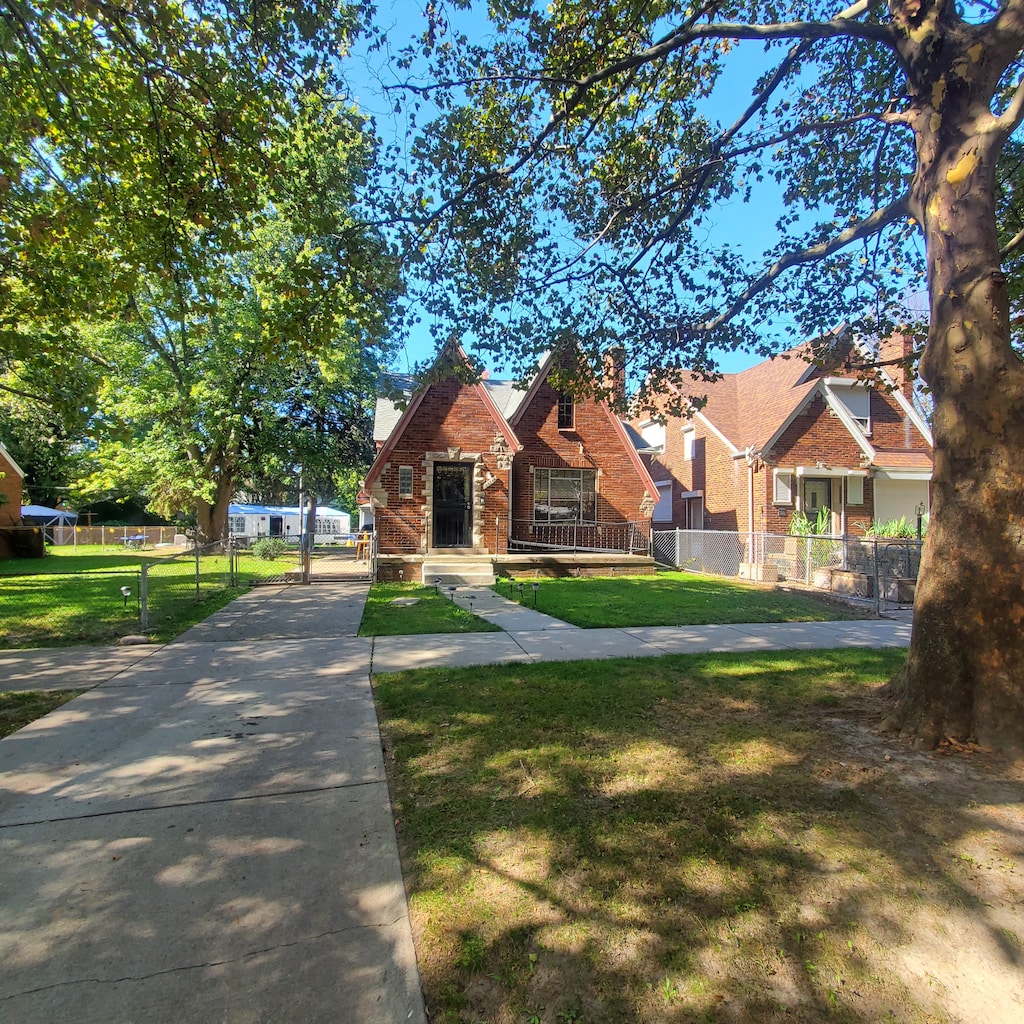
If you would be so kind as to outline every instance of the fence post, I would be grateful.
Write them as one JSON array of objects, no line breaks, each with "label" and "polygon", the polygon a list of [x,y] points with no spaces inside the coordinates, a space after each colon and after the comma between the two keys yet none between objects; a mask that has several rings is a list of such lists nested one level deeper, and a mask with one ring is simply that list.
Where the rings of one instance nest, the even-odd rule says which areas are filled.
[{"label": "fence post", "polygon": [[808,536],[806,540],[805,565],[805,581],[809,586],[811,579],[811,540]]},{"label": "fence post", "polygon": [[148,609],[148,566],[144,561],[141,566],[139,585],[140,617],[140,631],[145,631],[148,627],[149,622]]},{"label": "fence post", "polygon": [[881,611],[881,594],[880,577],[878,557],[878,541],[876,537],[873,542],[873,580],[875,604],[875,612],[876,616],[880,617]]},{"label": "fence post", "polygon": [[195,585],[196,597],[198,601],[200,593],[200,549],[197,536],[195,547]]}]

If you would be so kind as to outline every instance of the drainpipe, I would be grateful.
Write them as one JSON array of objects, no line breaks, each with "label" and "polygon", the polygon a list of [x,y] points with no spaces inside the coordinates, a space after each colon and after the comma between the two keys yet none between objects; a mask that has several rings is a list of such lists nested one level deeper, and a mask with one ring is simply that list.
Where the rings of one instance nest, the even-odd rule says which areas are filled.
[{"label": "drainpipe", "polygon": [[748,468],[748,559],[752,564],[755,558],[754,545],[754,467],[755,455],[753,446],[749,446],[746,453]]}]

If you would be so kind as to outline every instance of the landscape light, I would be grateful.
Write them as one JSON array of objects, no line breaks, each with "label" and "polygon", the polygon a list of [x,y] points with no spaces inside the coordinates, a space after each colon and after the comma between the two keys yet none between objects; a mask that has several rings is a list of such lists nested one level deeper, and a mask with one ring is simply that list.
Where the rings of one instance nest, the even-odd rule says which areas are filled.
[{"label": "landscape light", "polygon": [[454,595],[457,589],[455,585],[449,585],[447,589],[448,589],[450,601],[454,602]]},{"label": "landscape light", "polygon": [[131,593],[131,588],[128,586],[121,586],[120,591],[124,600],[124,607],[126,608],[127,604],[127,600]]},{"label": "landscape light", "polygon": [[537,602],[537,593],[539,589],[539,583],[535,581],[531,585],[533,593],[533,606],[536,610]]}]

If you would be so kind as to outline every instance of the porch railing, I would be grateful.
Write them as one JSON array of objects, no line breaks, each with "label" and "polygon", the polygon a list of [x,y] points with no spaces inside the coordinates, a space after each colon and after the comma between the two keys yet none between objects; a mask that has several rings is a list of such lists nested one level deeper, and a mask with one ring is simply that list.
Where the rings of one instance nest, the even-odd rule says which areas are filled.
[{"label": "porch railing", "polygon": [[650,520],[618,522],[582,523],[539,523],[528,520],[514,520],[508,546],[509,552],[554,552],[650,554]]}]

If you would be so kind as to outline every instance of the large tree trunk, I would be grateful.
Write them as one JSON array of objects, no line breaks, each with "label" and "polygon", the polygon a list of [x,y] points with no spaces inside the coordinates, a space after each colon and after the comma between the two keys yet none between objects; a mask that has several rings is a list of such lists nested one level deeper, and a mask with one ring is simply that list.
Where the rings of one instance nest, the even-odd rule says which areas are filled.
[{"label": "large tree trunk", "polygon": [[226,539],[228,532],[228,509],[234,486],[234,479],[222,474],[217,480],[214,500],[211,504],[203,499],[196,499],[195,505],[198,530],[202,544]]},{"label": "large tree trunk", "polygon": [[931,515],[918,586],[912,639],[904,676],[895,685],[900,700],[893,723],[928,748],[945,738],[976,741],[1012,753],[1024,753],[1024,363],[1011,349],[1006,281],[1001,271],[993,193],[994,163],[998,150],[989,137],[971,134],[964,126],[991,123],[985,83],[954,78],[956,53],[941,54],[947,70],[931,68],[925,96],[940,99],[937,108],[923,102],[917,135],[919,164],[913,190],[914,212],[923,225],[927,246],[931,323],[920,373],[933,392],[935,453]]}]

